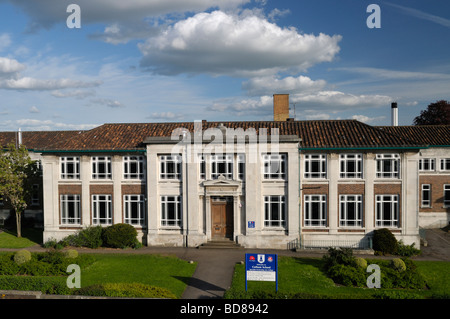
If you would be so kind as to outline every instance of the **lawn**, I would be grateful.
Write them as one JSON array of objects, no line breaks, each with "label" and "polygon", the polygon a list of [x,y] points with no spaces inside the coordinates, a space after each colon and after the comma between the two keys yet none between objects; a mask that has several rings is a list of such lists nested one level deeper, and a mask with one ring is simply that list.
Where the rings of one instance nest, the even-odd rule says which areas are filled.
[{"label": "lawn", "polygon": [[0,248],[9,248],[16,249],[25,248],[37,245],[42,243],[42,230],[33,228],[22,228],[22,237],[18,238],[15,230],[8,230],[6,229],[0,232]]},{"label": "lawn", "polygon": [[279,257],[278,293],[275,293],[275,282],[264,282],[248,281],[248,292],[245,291],[245,266],[240,264],[236,265],[233,279],[231,287],[225,294],[225,298],[306,298],[310,299],[323,298],[351,299],[356,298],[368,299],[374,297],[375,294],[377,298],[395,297],[405,298],[427,298],[436,297],[441,298],[445,297],[449,299],[450,291],[449,271],[450,263],[446,262],[424,261],[416,261],[417,267],[428,283],[429,289],[423,290],[389,289],[376,289],[347,287],[337,285],[322,272],[322,260],[317,258],[307,258]]}]

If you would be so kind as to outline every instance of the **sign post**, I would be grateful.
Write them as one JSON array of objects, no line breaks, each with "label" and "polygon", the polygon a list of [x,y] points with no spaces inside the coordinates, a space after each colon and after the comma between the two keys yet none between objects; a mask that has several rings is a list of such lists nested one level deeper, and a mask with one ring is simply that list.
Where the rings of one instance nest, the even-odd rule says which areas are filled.
[{"label": "sign post", "polygon": [[278,261],[277,254],[246,254],[245,263],[246,272],[245,273],[245,288],[247,292],[247,281],[276,281],[276,291],[278,291]]}]

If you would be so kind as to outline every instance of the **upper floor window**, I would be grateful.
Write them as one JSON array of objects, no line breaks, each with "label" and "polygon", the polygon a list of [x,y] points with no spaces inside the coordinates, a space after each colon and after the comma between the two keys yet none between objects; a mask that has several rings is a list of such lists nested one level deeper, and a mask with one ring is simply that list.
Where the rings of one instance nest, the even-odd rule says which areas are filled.
[{"label": "upper floor window", "polygon": [[343,178],[362,178],[362,155],[360,154],[340,154],[340,177]]},{"label": "upper floor window", "polygon": [[286,154],[264,154],[263,157],[263,169],[264,179],[286,179]]},{"label": "upper floor window", "polygon": [[304,157],[304,178],[325,178],[327,177],[326,168],[326,155],[324,154],[306,154]]},{"label": "upper floor window", "polygon": [[181,178],[181,167],[182,159],[180,155],[162,155],[159,157],[160,161],[160,178],[163,179],[172,179],[180,180]]},{"label": "upper floor window", "polygon": [[400,174],[400,158],[399,154],[376,154],[376,177],[381,178],[399,178]]},{"label": "upper floor window", "polygon": [[245,154],[238,154],[237,157],[237,166],[238,172],[237,172],[239,181],[240,180],[245,180]]},{"label": "upper floor window", "polygon": [[443,171],[450,171],[450,158],[443,158],[445,159],[440,159],[440,170]]},{"label": "upper floor window", "polygon": [[79,157],[61,157],[60,160],[60,165],[61,179],[79,179],[80,177],[80,161]]},{"label": "upper floor window", "polygon": [[419,171],[434,171],[435,169],[435,159],[433,158],[421,158],[423,159],[419,159]]},{"label": "upper floor window", "polygon": [[233,177],[233,155],[228,154],[224,155],[223,154],[221,155],[211,155],[211,177],[212,179],[216,179],[221,175],[222,175],[227,179],[232,179]]},{"label": "upper floor window", "polygon": [[92,157],[92,178],[95,179],[111,179],[112,177],[111,164],[111,157]]},{"label": "upper floor window", "polygon": [[127,179],[144,179],[145,172],[144,168],[145,166],[144,157],[142,156],[125,156],[124,158],[123,156],[124,168],[124,178]]}]

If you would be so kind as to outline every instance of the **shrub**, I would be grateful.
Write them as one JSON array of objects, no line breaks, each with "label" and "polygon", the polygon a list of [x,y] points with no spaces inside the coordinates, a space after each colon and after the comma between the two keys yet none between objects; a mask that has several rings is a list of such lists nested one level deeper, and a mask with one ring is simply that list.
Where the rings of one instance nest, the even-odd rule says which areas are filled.
[{"label": "shrub", "polygon": [[175,299],[176,297],[173,293],[168,290],[164,288],[147,285],[139,283],[106,283],[102,284],[97,284],[86,287],[80,288],[73,293],[77,295],[94,296],[120,297],[135,298],[166,298]]},{"label": "shrub", "polygon": [[327,275],[336,283],[341,284],[347,286],[351,286],[364,287],[366,284],[366,278],[364,270],[362,268],[345,265],[337,264],[328,269]]},{"label": "shrub", "polygon": [[28,250],[22,249],[15,253],[14,257],[14,261],[19,265],[23,264],[31,260],[31,254]]},{"label": "shrub", "polygon": [[410,245],[405,245],[401,239],[398,243],[397,251],[397,255],[405,257],[409,257],[413,256],[418,255],[421,253],[420,249],[415,248],[414,246],[415,244],[414,243]]},{"label": "shrub", "polygon": [[134,247],[137,241],[136,236],[137,238],[137,232],[135,228],[131,225],[123,223],[120,223],[109,226],[104,230],[102,238],[106,246],[115,248],[119,248]]},{"label": "shrub", "polygon": [[78,251],[74,249],[70,249],[65,252],[65,257],[71,259],[77,258],[78,256]]},{"label": "shrub", "polygon": [[102,246],[102,233],[103,229],[102,226],[90,226],[78,231],[74,234],[68,236],[62,240],[64,246],[72,246],[78,247],[97,248]]},{"label": "shrub", "polygon": [[402,272],[406,270],[406,266],[403,260],[399,258],[396,258],[391,261],[391,267],[395,270],[399,272]]},{"label": "shrub", "polygon": [[374,250],[383,254],[395,254],[397,250],[398,246],[398,243],[395,237],[387,228],[382,228],[384,229],[378,229],[374,231],[373,242],[373,248]]},{"label": "shrub", "polygon": [[367,269],[367,265],[368,265],[366,260],[364,258],[358,257],[356,259],[355,257],[355,262],[356,266],[360,267],[361,268],[365,271]]},{"label": "shrub", "polygon": [[40,291],[45,294],[52,294],[65,295],[70,293],[70,291],[66,284],[66,277],[42,277],[20,276],[0,276],[0,289],[7,290]]},{"label": "shrub", "polygon": [[325,263],[325,268],[327,269],[333,266],[338,264],[343,265],[353,265],[355,262],[355,258],[354,258],[352,250],[348,248],[339,248],[337,249],[332,247],[328,249],[328,254],[324,255],[323,259]]}]

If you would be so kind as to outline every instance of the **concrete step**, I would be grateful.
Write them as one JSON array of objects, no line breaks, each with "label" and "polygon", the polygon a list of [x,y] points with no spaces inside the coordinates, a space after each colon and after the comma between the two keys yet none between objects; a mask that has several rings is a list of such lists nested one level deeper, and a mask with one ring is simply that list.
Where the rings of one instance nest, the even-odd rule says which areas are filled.
[{"label": "concrete step", "polygon": [[238,244],[231,240],[212,240],[214,241],[209,241],[199,246],[198,248],[203,249],[208,249],[206,248],[213,249],[242,249],[243,247],[239,244]]}]

